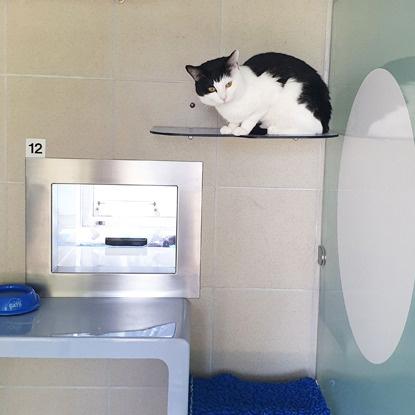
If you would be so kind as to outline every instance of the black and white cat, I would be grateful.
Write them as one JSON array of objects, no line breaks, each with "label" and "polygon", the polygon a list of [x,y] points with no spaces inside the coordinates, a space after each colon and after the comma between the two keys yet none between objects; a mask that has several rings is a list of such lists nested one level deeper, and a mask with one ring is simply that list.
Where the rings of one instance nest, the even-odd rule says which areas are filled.
[{"label": "black and white cat", "polygon": [[236,49],[229,57],[223,57],[208,61],[199,66],[186,65],[186,69],[195,81],[196,91],[202,103],[215,107],[219,114],[230,123],[220,129],[222,134],[232,134],[237,136],[249,134],[258,123],[270,135],[283,134],[289,135],[304,134],[318,134],[328,132],[331,113],[331,107],[328,87],[317,72],[303,61],[292,56],[279,53],[265,53],[254,56],[242,65],[238,64],[239,53]]}]

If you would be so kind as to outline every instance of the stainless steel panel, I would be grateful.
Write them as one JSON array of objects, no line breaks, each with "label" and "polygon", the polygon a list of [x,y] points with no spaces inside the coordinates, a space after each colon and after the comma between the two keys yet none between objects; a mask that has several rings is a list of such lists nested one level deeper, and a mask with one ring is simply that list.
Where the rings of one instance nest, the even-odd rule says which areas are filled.
[{"label": "stainless steel panel", "polygon": [[[202,162],[194,162],[69,159],[30,158],[26,160],[26,281],[43,296],[58,297],[179,297],[194,298],[199,296],[201,223],[202,177]],[[176,274],[92,273],[51,273],[52,237],[52,212],[51,189],[53,183],[105,184],[158,185],[178,186],[177,254]]]}]

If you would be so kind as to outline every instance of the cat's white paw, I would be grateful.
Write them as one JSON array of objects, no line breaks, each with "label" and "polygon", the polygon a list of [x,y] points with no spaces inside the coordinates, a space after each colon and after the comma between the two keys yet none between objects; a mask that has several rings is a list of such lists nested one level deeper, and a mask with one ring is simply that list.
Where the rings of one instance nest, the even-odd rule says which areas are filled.
[{"label": "cat's white paw", "polygon": [[220,133],[226,135],[231,135],[233,131],[233,129],[228,126],[223,126],[222,128],[221,126]]},{"label": "cat's white paw", "polygon": [[242,127],[238,127],[234,129],[232,133],[233,135],[238,136],[247,135],[248,133],[248,131]]}]

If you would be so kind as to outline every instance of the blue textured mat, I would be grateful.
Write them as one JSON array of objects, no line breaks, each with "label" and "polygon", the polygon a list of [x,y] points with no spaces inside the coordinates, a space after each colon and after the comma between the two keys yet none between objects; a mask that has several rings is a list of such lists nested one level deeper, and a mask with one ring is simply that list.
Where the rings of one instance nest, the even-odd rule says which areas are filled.
[{"label": "blue textured mat", "polygon": [[303,378],[292,382],[282,383],[249,382],[243,381],[231,375],[226,374],[209,379],[195,378],[191,377],[189,387],[189,415],[329,415],[330,413],[320,390],[315,380],[310,378]]}]

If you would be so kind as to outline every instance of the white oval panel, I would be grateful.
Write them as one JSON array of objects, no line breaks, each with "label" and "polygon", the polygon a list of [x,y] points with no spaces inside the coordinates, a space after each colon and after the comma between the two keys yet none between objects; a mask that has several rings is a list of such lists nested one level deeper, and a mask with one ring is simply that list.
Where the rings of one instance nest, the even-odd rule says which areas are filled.
[{"label": "white oval panel", "polygon": [[356,95],[348,122],[341,158],[339,177],[337,222],[338,234],[339,263],[343,293],[347,314],[354,337],[361,352],[371,362],[377,364],[385,362],[395,351],[404,330],[412,298],[415,273],[415,150],[412,128],[405,100],[398,84],[392,75],[384,69],[376,69],[367,76]]}]

